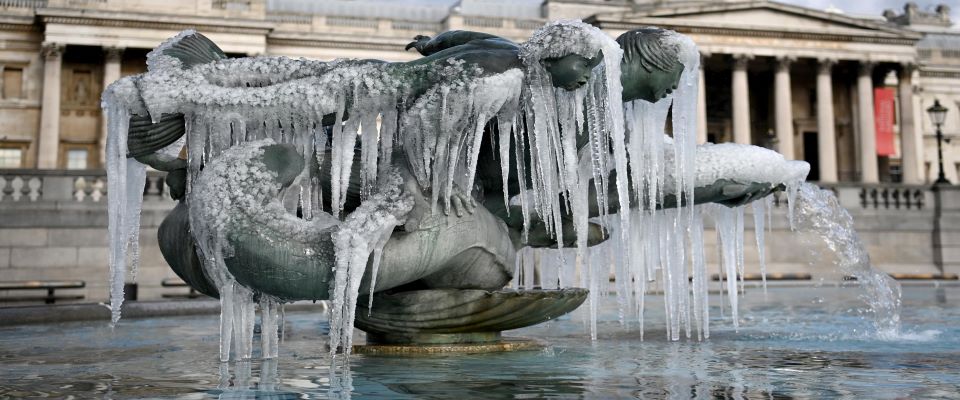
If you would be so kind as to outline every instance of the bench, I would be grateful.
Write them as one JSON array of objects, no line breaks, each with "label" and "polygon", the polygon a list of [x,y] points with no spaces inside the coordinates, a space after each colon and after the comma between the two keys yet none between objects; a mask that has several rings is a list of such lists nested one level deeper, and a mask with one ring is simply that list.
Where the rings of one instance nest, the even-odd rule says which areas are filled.
[{"label": "bench", "polygon": [[198,292],[182,280],[178,278],[166,278],[161,283],[161,287],[185,288],[189,288],[189,293],[163,294],[162,295],[163,298],[187,298],[191,299],[198,298],[205,295]]},{"label": "bench", "polygon": [[[900,281],[902,280],[906,281],[915,280],[958,280],[958,275],[950,273],[945,274],[933,273],[921,273],[917,274],[903,273],[891,273],[890,276],[896,280]],[[843,277],[843,281],[855,281],[858,279],[854,276],[848,275]]]},{"label": "bench", "polygon": [[42,300],[47,304],[53,304],[58,300],[80,300],[86,297],[83,295],[56,295],[55,291],[61,289],[78,289],[85,288],[85,281],[80,281],[31,280],[27,281],[0,281],[0,291],[43,290],[47,291],[46,296],[22,296],[6,297],[0,298],[0,302],[9,302],[32,301]]},{"label": "bench", "polygon": [[[813,279],[810,273],[769,273],[765,275],[767,281],[805,281]],[[742,280],[745,281],[763,281],[763,276],[758,273],[748,273],[743,275]],[[721,279],[720,274],[714,274],[710,277],[714,281],[720,281]],[[740,276],[737,276],[737,280],[740,280]],[[725,276],[723,280],[727,280]]]}]

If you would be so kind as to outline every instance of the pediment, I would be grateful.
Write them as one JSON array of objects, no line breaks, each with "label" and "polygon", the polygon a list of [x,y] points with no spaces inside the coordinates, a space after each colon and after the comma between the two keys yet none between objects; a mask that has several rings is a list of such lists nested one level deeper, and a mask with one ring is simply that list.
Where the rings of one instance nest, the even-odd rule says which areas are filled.
[{"label": "pediment", "polygon": [[658,22],[680,25],[767,31],[802,32],[818,34],[830,34],[880,36],[911,38],[918,34],[885,23],[879,20],[875,21],[801,7],[766,1],[698,4],[674,7],[661,7],[621,14],[598,15],[594,19],[606,21],[615,21],[623,23],[654,24]]}]

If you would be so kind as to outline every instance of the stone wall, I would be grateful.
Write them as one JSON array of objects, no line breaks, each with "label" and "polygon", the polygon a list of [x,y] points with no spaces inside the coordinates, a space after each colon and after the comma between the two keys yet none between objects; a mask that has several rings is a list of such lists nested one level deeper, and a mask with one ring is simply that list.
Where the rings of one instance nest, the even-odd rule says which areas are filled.
[{"label": "stone wall", "polygon": [[[109,297],[108,270],[107,201],[105,194],[105,178],[100,174],[56,175],[35,171],[28,173],[0,174],[0,281],[23,280],[83,280],[86,284],[86,288],[63,290],[62,294],[81,294],[85,296],[84,301],[103,301]],[[161,288],[162,279],[176,277],[163,260],[157,244],[157,227],[175,203],[159,190],[163,186],[159,175],[150,175],[141,222],[141,263],[137,277],[139,299],[159,299],[163,293],[187,293],[185,288]],[[30,303],[3,303],[3,297],[40,295],[39,291],[0,291],[0,305],[21,305]]]},{"label": "stone wall", "polygon": [[[107,225],[105,179],[101,174],[12,170],[0,172],[0,280],[84,280],[87,288],[63,292],[85,295],[84,301],[105,301],[108,297]],[[921,186],[832,186],[841,202],[853,215],[860,236],[867,245],[874,264],[889,273],[938,273],[938,256],[942,255],[945,273],[960,273],[960,189],[948,188],[941,190],[940,233],[934,236],[937,192]],[[815,238],[808,238],[789,230],[786,203],[778,201],[766,239],[765,253],[770,273],[811,273],[814,280],[836,280],[843,277],[832,266],[833,254]],[[137,278],[139,300],[159,299],[164,294],[186,293],[186,288],[161,288],[163,279],[176,277],[163,260],[157,245],[156,229],[174,204],[162,191],[162,175],[149,175],[141,226],[141,266]],[[748,273],[759,272],[758,255],[752,227],[753,219],[748,206],[745,218],[745,258]],[[712,273],[718,272],[715,231],[709,230],[705,233],[707,258]],[[1,298],[23,293],[0,292],[0,307],[22,303],[4,303]]]}]

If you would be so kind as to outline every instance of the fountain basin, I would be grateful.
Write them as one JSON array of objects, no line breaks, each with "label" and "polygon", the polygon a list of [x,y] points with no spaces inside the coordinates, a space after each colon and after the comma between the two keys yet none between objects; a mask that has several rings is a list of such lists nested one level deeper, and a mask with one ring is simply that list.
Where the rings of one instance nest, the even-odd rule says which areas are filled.
[{"label": "fountain basin", "polygon": [[[726,310],[721,318],[720,296],[711,296],[711,339],[699,343],[695,340],[667,341],[665,334],[662,296],[648,295],[643,341],[637,323],[621,327],[615,298],[601,296],[599,341],[591,344],[583,308],[568,315],[538,325],[503,333],[504,338],[531,337],[547,343],[543,350],[465,355],[440,354],[415,358],[354,355],[349,360],[353,398],[509,398],[521,397],[600,398],[680,398],[725,396],[731,398],[941,398],[955,396],[960,377],[960,286],[949,283],[940,285],[912,283],[903,288],[903,335],[884,339],[873,334],[871,320],[860,315],[862,291],[853,283],[782,287],[771,285],[766,297],[761,288],[748,282],[740,304],[741,329],[733,330]],[[107,320],[23,325],[0,327],[0,397],[169,398],[309,397],[328,398],[338,383],[332,376],[325,332],[329,325],[321,313],[288,310],[280,359],[271,362],[253,361],[222,375],[217,357],[218,337],[217,317],[208,315],[122,319],[115,331],[110,330]]]},{"label": "fountain basin", "polygon": [[361,298],[358,305],[355,326],[367,333],[367,342],[379,344],[471,344],[496,343],[501,341],[500,331],[522,328],[550,320],[573,311],[586,300],[588,293],[587,289],[572,288],[557,290],[501,290],[497,291],[448,289],[407,291],[393,294],[378,293],[374,296],[373,309],[368,308],[367,298]]}]

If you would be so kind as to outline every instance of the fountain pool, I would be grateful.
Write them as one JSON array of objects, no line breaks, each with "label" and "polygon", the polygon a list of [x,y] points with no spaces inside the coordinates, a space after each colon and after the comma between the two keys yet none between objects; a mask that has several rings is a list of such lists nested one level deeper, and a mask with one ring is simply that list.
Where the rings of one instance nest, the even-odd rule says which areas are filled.
[{"label": "fountain pool", "polygon": [[221,375],[218,354],[217,320],[208,316],[126,319],[114,333],[104,321],[0,327],[0,397],[113,398],[594,398],[635,397],[662,398],[960,398],[960,286],[904,286],[901,336],[879,339],[871,319],[864,314],[860,288],[826,283],[816,286],[791,287],[771,286],[767,292],[748,285],[740,303],[740,330],[735,332],[727,314],[722,318],[718,296],[712,296],[711,340],[670,342],[664,335],[663,296],[649,295],[645,339],[641,342],[636,327],[619,327],[615,297],[604,297],[599,314],[599,340],[591,343],[584,308],[566,317],[532,327],[506,332],[506,336],[536,337],[546,343],[544,350],[488,354],[409,357],[351,355],[349,372],[331,375],[329,353],[320,349],[327,341],[328,319],[315,313],[287,313],[280,359],[232,364],[229,374]]}]

